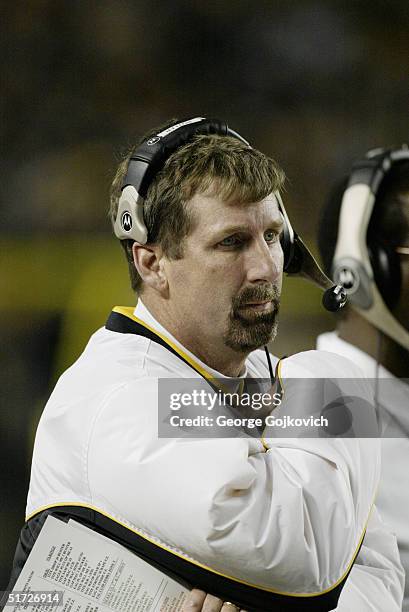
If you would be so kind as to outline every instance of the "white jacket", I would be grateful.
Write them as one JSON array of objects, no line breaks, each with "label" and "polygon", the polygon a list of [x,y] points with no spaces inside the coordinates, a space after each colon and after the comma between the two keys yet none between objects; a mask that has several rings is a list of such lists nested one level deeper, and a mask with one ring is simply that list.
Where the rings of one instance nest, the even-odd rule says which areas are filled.
[{"label": "white jacket", "polygon": [[[52,506],[81,506],[94,509],[138,534],[154,545],[214,574],[228,577],[237,584],[251,585],[270,593],[278,593],[301,602],[332,590],[348,573],[359,549],[367,524],[376,521],[376,513],[370,514],[380,473],[379,442],[375,439],[267,439],[263,441],[247,437],[232,439],[159,439],[157,431],[157,380],[164,377],[191,378],[201,375],[193,370],[222,378],[185,349],[156,322],[140,301],[134,313],[143,326],[167,337],[168,344],[184,359],[146,337],[102,329],[95,333],[77,362],[62,375],[42,415],[36,435],[27,508],[27,519]],[[309,377],[340,374],[351,378],[359,374],[351,363],[336,355],[311,351],[283,360],[282,377]],[[382,577],[373,569],[394,603],[401,597],[397,569],[391,561],[389,568],[382,564]],[[263,351],[256,351],[247,358],[245,377],[269,377]],[[132,310],[122,310],[122,317],[133,325]],[[361,552],[366,553],[366,537]]]}]

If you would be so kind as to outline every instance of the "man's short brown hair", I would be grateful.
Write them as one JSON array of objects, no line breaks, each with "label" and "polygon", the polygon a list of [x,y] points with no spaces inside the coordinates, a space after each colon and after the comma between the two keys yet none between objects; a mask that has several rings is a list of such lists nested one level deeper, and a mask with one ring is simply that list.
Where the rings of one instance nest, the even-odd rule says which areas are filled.
[{"label": "man's short brown hair", "polygon": [[[168,159],[149,187],[144,204],[144,218],[148,233],[148,243],[159,243],[168,259],[180,259],[183,255],[183,241],[193,229],[195,220],[189,209],[188,202],[197,193],[209,193],[227,202],[233,197],[240,203],[258,202],[273,192],[282,189],[285,177],[283,172],[276,162],[255,149],[250,148],[240,141],[232,137],[213,135],[197,135],[191,141],[177,149]],[[116,218],[122,183],[132,153],[129,153],[120,164],[112,184],[111,191],[110,217],[113,224]],[[129,239],[121,241],[126,254],[133,290],[141,293],[142,281],[134,265],[132,250],[133,240]]]}]

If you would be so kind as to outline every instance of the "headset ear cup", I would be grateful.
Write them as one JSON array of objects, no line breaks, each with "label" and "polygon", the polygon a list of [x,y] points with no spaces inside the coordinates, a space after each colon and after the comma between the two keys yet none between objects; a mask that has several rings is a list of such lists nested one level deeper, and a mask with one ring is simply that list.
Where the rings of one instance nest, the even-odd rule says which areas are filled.
[{"label": "headset ear cup", "polygon": [[399,256],[390,245],[380,241],[374,245],[368,244],[368,251],[376,285],[386,305],[391,309],[395,306],[399,299],[401,287],[401,272]]}]

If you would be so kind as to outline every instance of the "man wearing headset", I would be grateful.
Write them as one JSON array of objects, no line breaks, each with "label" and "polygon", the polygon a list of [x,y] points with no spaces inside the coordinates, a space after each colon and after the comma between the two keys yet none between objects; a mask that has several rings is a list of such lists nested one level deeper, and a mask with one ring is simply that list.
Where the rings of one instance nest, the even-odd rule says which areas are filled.
[{"label": "man wearing headset", "polygon": [[344,285],[349,295],[349,304],[340,315],[336,331],[318,336],[317,348],[343,355],[357,364],[365,376],[374,381],[376,401],[382,426],[382,465],[380,485],[376,503],[383,520],[396,533],[402,562],[406,573],[406,583],[403,610],[409,612],[409,522],[408,518],[409,496],[409,227],[409,149],[404,148],[371,151],[354,165],[350,175],[335,187],[322,212],[318,240],[321,255],[326,272]]},{"label": "man wearing headset", "polygon": [[[105,327],[94,334],[80,359],[61,377],[40,420],[35,441],[26,522],[16,554],[14,580],[21,568],[48,514],[74,518],[117,540],[172,576],[254,611],[279,609],[327,611],[336,608],[340,593],[349,589],[348,572],[356,573],[354,562],[379,547],[377,569],[362,587],[387,610],[398,610],[401,596],[400,572],[393,544],[379,526],[373,502],[380,471],[378,440],[274,437],[253,437],[241,431],[230,439],[158,438],[158,387],[163,378],[183,379],[193,378],[230,387],[272,376],[278,360],[258,350],[275,336],[283,270],[301,272],[300,246],[288,220],[279,194],[284,178],[280,168],[220,121],[197,118],[172,123],[149,136],[120,166],[112,187],[111,218],[126,253],[133,287],[140,295],[136,308],[114,308]],[[281,366],[281,377],[357,376],[356,367],[340,357],[313,351],[286,359]],[[209,596],[203,604],[206,611],[228,610],[234,605]],[[343,299],[338,288],[332,298]]]}]

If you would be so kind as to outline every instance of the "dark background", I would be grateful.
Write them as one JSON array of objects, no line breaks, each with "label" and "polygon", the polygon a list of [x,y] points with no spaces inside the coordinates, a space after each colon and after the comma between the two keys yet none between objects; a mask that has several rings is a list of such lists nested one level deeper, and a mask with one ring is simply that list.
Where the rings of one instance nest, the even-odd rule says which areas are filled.
[{"label": "dark background", "polygon": [[[89,334],[103,324],[112,304],[132,304],[134,300],[128,287],[126,266],[107,220],[108,188],[120,153],[147,130],[171,117],[205,115],[223,118],[259,148],[279,161],[289,177],[285,202],[294,225],[314,249],[318,212],[334,180],[348,170],[353,160],[371,147],[398,144],[408,140],[409,80],[409,5],[407,1],[246,1],[151,0],[87,1],[32,0],[1,8],[0,64],[2,69],[1,140],[2,179],[0,183],[0,346],[0,468],[0,589],[5,588],[18,531],[23,522],[32,444],[38,417],[58,374],[78,356]],[[333,319],[322,311],[319,292],[302,281],[292,280],[285,283],[280,332],[273,349],[278,355],[313,346],[316,333],[333,325]]]}]

